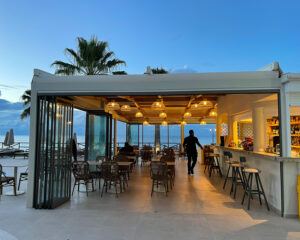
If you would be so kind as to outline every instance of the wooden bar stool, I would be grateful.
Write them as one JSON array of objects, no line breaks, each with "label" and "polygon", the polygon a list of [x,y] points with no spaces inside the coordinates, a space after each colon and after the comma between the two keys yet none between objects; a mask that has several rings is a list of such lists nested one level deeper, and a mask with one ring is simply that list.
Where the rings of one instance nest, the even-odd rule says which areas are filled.
[{"label": "wooden bar stool", "polygon": [[[268,210],[269,212],[270,210],[267,199],[265,195],[264,189],[262,185],[261,180],[259,175],[261,171],[255,168],[244,168],[243,171],[246,174],[248,174],[248,176],[244,193],[242,201],[242,205],[244,202],[246,194],[248,195],[248,210],[250,210],[250,198],[253,198],[252,195],[257,194],[259,199],[260,205],[262,205],[261,195],[264,197],[265,203]],[[256,185],[256,189],[252,189],[252,186],[253,176],[255,176]]]},{"label": "wooden bar stool", "polygon": [[[238,163],[233,161],[232,160],[232,153],[230,152],[224,151],[224,162],[227,166],[227,171],[223,186],[223,189],[225,189],[227,182],[228,179],[232,179],[232,168],[231,164],[234,163]],[[231,174],[230,176],[230,172],[231,170]]]},{"label": "wooden bar stool", "polygon": [[222,173],[219,162],[220,154],[214,153],[210,153],[209,156],[210,160],[209,167],[209,177],[211,177],[212,171],[215,170],[219,173],[220,177],[222,177]]}]

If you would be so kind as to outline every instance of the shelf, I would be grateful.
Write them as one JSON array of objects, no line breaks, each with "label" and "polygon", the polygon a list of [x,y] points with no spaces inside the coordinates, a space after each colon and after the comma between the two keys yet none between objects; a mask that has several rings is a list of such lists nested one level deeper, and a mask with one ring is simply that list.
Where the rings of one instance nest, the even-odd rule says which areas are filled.
[{"label": "shelf", "polygon": [[291,125],[300,125],[300,122],[290,122]]},{"label": "shelf", "polygon": [[292,137],[300,137],[300,134],[291,134]]},{"label": "shelf", "polygon": [[279,124],[269,124],[270,127],[279,127]]},{"label": "shelf", "polygon": [[290,147],[295,148],[299,148],[300,150],[300,145],[293,145]]}]

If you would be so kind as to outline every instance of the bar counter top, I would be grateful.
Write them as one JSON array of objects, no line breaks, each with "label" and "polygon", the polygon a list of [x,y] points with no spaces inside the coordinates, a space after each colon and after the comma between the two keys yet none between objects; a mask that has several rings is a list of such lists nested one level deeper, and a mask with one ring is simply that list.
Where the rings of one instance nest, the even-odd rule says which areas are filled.
[{"label": "bar counter top", "polygon": [[282,157],[274,153],[261,152],[247,151],[243,149],[234,147],[229,147],[219,146],[215,146],[217,147],[224,150],[237,152],[241,153],[245,155],[257,157],[262,157],[265,159],[273,160],[281,162],[296,162],[300,163],[300,158],[298,157]]}]

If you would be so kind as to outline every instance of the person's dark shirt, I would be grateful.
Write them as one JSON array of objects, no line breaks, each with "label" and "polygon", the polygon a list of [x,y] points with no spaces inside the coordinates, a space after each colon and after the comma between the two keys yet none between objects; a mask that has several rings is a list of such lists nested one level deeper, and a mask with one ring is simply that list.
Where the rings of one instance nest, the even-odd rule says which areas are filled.
[{"label": "person's dark shirt", "polygon": [[134,152],[134,148],[132,146],[128,145],[129,146],[124,146],[124,147],[120,149],[120,153],[129,154],[133,153]]},{"label": "person's dark shirt", "polygon": [[197,153],[196,144],[203,149],[202,145],[199,142],[197,137],[193,136],[189,136],[184,139],[183,147],[184,146],[187,153],[188,154],[190,154]]}]

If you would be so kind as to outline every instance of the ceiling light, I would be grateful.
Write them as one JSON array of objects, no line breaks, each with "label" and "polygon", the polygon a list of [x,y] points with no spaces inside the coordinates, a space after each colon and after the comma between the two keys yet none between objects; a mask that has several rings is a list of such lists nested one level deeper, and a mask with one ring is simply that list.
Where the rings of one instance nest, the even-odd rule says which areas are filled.
[{"label": "ceiling light", "polygon": [[199,108],[199,104],[195,103],[191,105],[191,109],[198,109]]},{"label": "ceiling light", "polygon": [[126,104],[126,105],[121,106],[121,111],[126,112],[130,112],[131,111],[131,107],[130,106]]},{"label": "ceiling light", "polygon": [[137,112],[136,112],[135,116],[136,118],[140,118],[143,117],[143,113],[139,111]]},{"label": "ceiling light", "polygon": [[155,110],[160,110],[164,109],[165,106],[164,105],[162,101],[158,100],[154,102],[153,102],[151,106],[152,109]]},{"label": "ceiling light", "polygon": [[201,120],[200,123],[200,125],[206,125],[208,123],[204,120]]},{"label": "ceiling light", "polygon": [[217,113],[215,109],[211,109],[209,113],[209,116],[212,117],[216,117],[217,115]]},{"label": "ceiling light", "polygon": [[117,102],[113,101],[109,102],[106,106],[109,110],[119,110],[120,108],[119,104]]},{"label": "ceiling light", "polygon": [[159,114],[159,118],[166,118],[167,116],[168,115],[164,112],[162,112]]},{"label": "ceiling light", "polygon": [[180,124],[182,125],[186,125],[187,123],[187,122],[183,120],[183,122],[182,120]]},{"label": "ceiling light", "polygon": [[144,120],[143,123],[143,125],[149,125],[149,122],[146,120]]},{"label": "ceiling light", "polygon": [[192,114],[191,113],[187,111],[188,112],[185,112],[183,117],[186,118],[188,118],[192,116]]},{"label": "ceiling light", "polygon": [[201,102],[200,100],[199,106],[202,107],[213,107],[213,105],[211,101],[206,100],[202,100]]},{"label": "ceiling light", "polygon": [[161,125],[163,126],[167,126],[168,125],[167,121],[162,121]]}]

